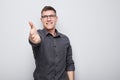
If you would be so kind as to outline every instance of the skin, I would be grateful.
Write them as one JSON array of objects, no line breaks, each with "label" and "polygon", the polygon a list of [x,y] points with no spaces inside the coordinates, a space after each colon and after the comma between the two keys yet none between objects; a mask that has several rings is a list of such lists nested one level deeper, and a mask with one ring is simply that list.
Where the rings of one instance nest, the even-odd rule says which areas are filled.
[{"label": "skin", "polygon": [[[41,20],[45,29],[54,36],[56,35],[55,28],[56,23],[58,19],[58,17],[56,16],[53,17],[41,18]],[[29,38],[31,42],[35,44],[39,44],[41,41],[41,39],[38,33],[37,34],[37,30],[33,23],[34,22],[29,22],[30,30]],[[41,13],[42,16],[47,15],[55,15],[55,12],[52,10],[46,10],[48,11],[43,11],[42,15]],[[74,80],[74,71],[67,71],[67,73],[69,80]]]}]

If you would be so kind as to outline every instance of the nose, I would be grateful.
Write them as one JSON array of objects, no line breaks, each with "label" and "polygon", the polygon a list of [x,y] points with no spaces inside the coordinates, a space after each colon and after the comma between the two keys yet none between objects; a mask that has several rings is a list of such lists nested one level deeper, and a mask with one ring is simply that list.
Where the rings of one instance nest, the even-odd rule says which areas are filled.
[{"label": "nose", "polygon": [[51,19],[50,15],[49,17],[48,15],[47,20],[50,21]]}]

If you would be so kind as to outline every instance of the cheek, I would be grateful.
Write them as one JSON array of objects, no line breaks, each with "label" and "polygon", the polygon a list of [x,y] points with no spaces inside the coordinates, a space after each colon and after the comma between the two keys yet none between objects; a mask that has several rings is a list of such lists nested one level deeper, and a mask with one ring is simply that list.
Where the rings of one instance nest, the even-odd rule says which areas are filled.
[{"label": "cheek", "polygon": [[55,20],[54,23],[55,24],[58,22]]},{"label": "cheek", "polygon": [[44,24],[47,22],[44,20],[40,21]]},{"label": "cheek", "polygon": [[42,19],[41,17],[41,22],[45,22],[46,20],[47,19]]}]

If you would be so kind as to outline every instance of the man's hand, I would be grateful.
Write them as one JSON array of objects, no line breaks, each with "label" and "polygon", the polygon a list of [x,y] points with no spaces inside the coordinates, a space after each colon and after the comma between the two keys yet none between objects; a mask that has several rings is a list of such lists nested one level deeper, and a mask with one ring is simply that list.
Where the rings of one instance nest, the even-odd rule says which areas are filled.
[{"label": "man's hand", "polygon": [[31,29],[30,31],[29,38],[32,43],[37,44],[41,42],[41,39],[38,33],[37,34],[37,29],[36,28],[32,22],[29,22],[29,25]]}]

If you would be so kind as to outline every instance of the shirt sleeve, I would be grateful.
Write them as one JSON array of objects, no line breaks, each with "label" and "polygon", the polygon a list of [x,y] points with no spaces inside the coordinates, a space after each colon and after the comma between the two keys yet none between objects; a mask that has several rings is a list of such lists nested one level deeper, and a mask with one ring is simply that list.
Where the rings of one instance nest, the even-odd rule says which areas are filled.
[{"label": "shirt sleeve", "polygon": [[69,44],[69,45],[67,49],[67,54],[66,67],[66,71],[74,71],[75,69],[74,60],[73,62],[72,55],[72,49],[70,43]]},{"label": "shirt sleeve", "polygon": [[32,47],[36,47],[40,46],[40,43],[36,44],[32,43],[29,38],[29,43],[30,43]]}]

